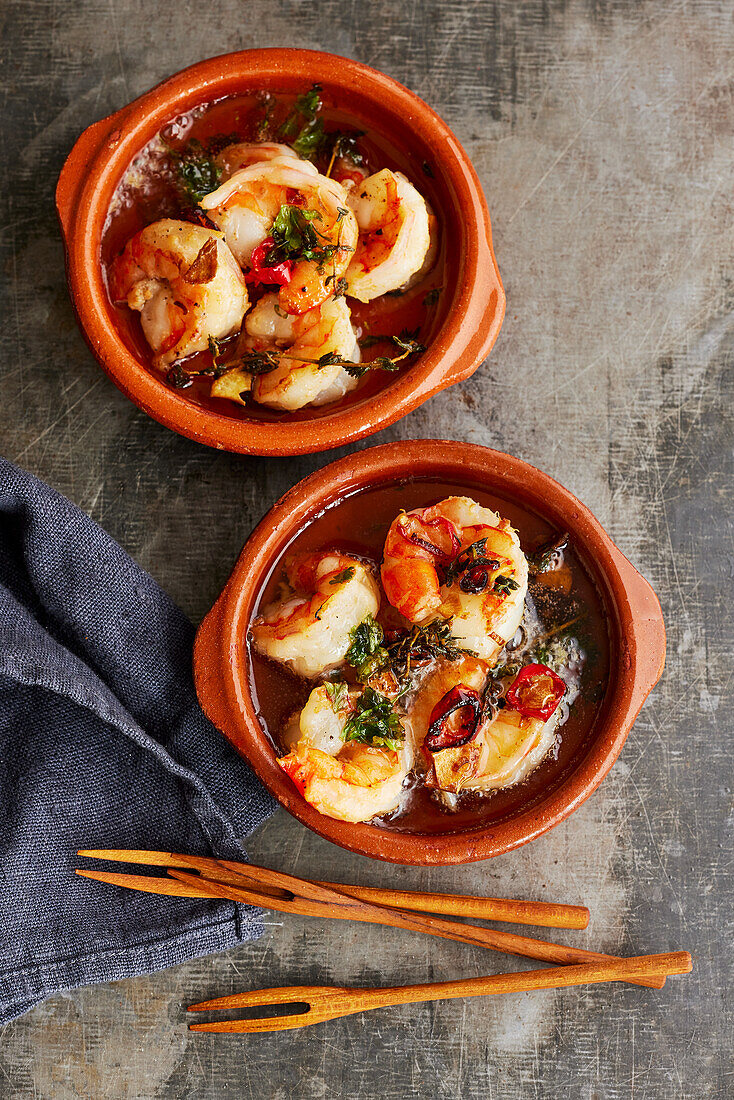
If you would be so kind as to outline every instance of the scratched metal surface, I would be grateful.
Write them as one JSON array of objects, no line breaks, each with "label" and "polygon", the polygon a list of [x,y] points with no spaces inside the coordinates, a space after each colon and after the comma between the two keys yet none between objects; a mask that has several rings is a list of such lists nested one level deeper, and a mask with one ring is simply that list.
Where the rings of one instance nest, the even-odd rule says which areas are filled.
[{"label": "scratched metal surface", "polygon": [[214,453],[166,431],[129,404],[99,370],[78,334],[68,302],[52,198],[57,173],[78,132],[170,73],[204,56],[237,48],[282,44],[331,49],[375,65],[412,87],[447,119],[472,154],[488,196],[508,302],[508,316],[492,359],[471,381],[440,396],[374,441],[437,435],[486,444],[520,455],[563,481],[588,504],[660,594],[669,632],[668,667],[603,788],[569,821],[528,848],[483,865],[434,871],[380,866],[327,845],[281,812],[249,844],[258,860],[306,875],[328,874],[354,881],[543,898],[583,899],[594,909],[591,929],[573,940],[615,953],[690,947],[696,972],[658,992],[608,987],[394,1009],[298,1032],[230,1041],[186,1033],[181,1005],[242,988],[299,982],[386,983],[475,975],[514,964],[470,948],[371,927],[272,918],[260,943],[154,975],[57,996],[5,1030],[0,1047],[0,1095],[22,1098],[402,1098],[684,1098],[725,1096],[731,1022],[724,947],[731,838],[726,831],[731,721],[732,445],[732,11],[728,3],[473,3],[451,0],[298,3],[111,0],[3,0],[2,19],[2,372],[2,451],[64,491],[112,533],[197,621],[212,603],[254,521],[295,479],[327,462],[327,456],[269,462]]}]

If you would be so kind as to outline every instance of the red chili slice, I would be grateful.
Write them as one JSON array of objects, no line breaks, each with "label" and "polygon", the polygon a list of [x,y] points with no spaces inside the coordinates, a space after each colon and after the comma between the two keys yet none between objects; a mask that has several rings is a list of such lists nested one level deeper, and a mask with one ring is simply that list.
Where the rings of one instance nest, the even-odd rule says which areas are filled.
[{"label": "red chili slice", "polygon": [[546,720],[550,718],[561,701],[566,691],[566,685],[563,679],[547,666],[540,664],[529,664],[522,669],[506,693],[505,699],[508,707],[519,712],[523,716]]},{"label": "red chili slice", "polygon": [[273,237],[268,237],[253,250],[251,258],[251,269],[246,276],[247,283],[284,286],[291,282],[293,263],[289,260],[270,266],[264,263],[266,255],[274,245]]},{"label": "red chili slice", "polygon": [[[475,737],[478,729],[482,706],[480,694],[473,689],[458,685],[445,694],[432,711],[424,746],[432,753],[448,747],[458,747],[467,743]],[[453,728],[448,728],[448,720],[455,712],[460,712],[459,721]]]}]

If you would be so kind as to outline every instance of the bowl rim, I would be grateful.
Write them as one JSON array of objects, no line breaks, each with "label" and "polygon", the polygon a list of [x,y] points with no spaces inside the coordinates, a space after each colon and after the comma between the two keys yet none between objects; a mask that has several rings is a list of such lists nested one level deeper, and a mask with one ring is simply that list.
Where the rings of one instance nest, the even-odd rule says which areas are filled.
[{"label": "bowl rim", "polygon": [[[489,858],[523,845],[563,821],[591,795],[615,762],[641,706],[662,674],[665,658],[665,631],[660,605],[650,585],[622,554],[588,508],[553,478],[520,459],[477,445],[437,439],[388,443],[347,455],[304,478],[277,501],[249,536],[222,593],[198,629],[194,649],[194,673],[197,693],[204,712],[248,761],[259,778],[287,810],[316,833],[353,852],[391,862],[422,865],[464,863]],[[428,834],[399,832],[364,823],[351,824],[325,817],[308,804],[276,763],[273,748],[261,726],[248,688],[246,631],[258,593],[291,539],[305,524],[352,491],[405,478],[396,476],[408,461],[414,478],[455,480],[455,471],[506,496],[519,484],[531,506],[552,522],[560,520],[582,544],[583,556],[594,560],[605,603],[614,617],[609,686],[591,745],[576,767],[546,795],[508,819],[456,833]]]},{"label": "bowl rim", "polygon": [[[236,452],[266,455],[310,453],[343,445],[387,427],[442,389],[468,377],[480,366],[496,340],[504,315],[505,297],[492,247],[490,220],[482,188],[470,159],[449,127],[425,102],[394,79],[366,65],[338,55],[289,47],[240,51],[206,59],[180,71],[83,132],[68,157],[58,180],[56,202],[66,253],[67,278],[73,305],[85,339],[107,375],[135,404],[165,426],[202,443]],[[370,102],[379,102],[383,112],[406,116],[423,141],[430,132],[436,161],[455,200],[454,220],[462,237],[460,269],[450,311],[427,352],[372,399],[302,421],[242,420],[198,406],[171,388],[127,349],[114,324],[98,250],[112,195],[127,166],[165,122],[188,109],[233,93],[257,79],[302,85],[317,80],[330,88],[346,90]]]}]

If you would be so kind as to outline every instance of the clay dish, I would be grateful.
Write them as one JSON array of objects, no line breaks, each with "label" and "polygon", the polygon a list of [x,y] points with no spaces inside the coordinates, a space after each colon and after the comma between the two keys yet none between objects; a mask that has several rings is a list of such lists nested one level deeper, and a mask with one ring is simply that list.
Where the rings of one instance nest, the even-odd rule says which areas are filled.
[{"label": "clay dish", "polygon": [[[199,628],[193,655],[196,690],[205,713],[248,761],[261,780],[287,810],[315,832],[351,851],[392,862],[421,865],[463,863],[492,857],[527,843],[561,822],[590,796],[616,760],[639,710],[662,673],[665,656],[665,631],[659,603],[649,584],[624,557],[588,509],[552,478],[520,460],[482,447],[441,440],[419,440],[374,447],[334,462],[297,484],[271,510],[251,534],[220,597]],[[526,510],[558,531],[568,531],[576,554],[599,599],[608,640],[609,666],[606,688],[589,731],[563,762],[550,763],[541,786],[518,785],[512,807],[470,829],[421,832],[337,821],[321,815],[304,800],[277,763],[273,745],[260,724],[249,684],[249,658],[246,635],[260,592],[288,544],[310,522],[344,498],[379,487],[410,484],[422,480],[457,484],[467,491],[485,491]]]},{"label": "clay dish", "polygon": [[[469,158],[445,123],[417,96],[382,73],[348,59],[324,53],[293,49],[262,49],[229,54],[203,61],[177,74],[114,114],[88,127],[75,144],[61,172],[55,197],[66,251],[68,281],[73,304],[85,339],[105,372],[132,401],[159,422],[185,436],[220,449],[262,455],[287,455],[314,452],[349,443],[388,426],[446,387],[468,378],[488,355],[503,321],[505,298],[492,248],[490,222],[483,192]],[[335,98],[354,124],[380,135],[384,142],[402,153],[419,188],[423,179],[441,215],[448,279],[436,308],[439,312],[429,348],[410,368],[392,376],[378,392],[339,406],[261,417],[233,405],[231,414],[206,409],[170,386],[121,332],[120,317],[108,297],[100,256],[103,232],[114,191],[133,160],[166,123],[195,108],[229,96],[264,91],[287,93],[306,91],[316,81]]]}]

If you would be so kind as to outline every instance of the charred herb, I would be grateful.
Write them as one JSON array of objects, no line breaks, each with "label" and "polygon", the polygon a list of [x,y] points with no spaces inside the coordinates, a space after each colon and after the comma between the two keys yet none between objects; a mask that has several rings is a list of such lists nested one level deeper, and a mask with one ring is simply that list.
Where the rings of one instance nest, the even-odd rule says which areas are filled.
[{"label": "charred herb", "polygon": [[410,630],[398,631],[389,637],[385,645],[387,656],[386,664],[391,670],[399,682],[404,685],[415,669],[430,660],[442,658],[454,661],[465,655],[475,655],[472,651],[458,646],[451,632],[451,619],[436,619],[427,624],[419,626],[413,626]]},{"label": "charred herb", "polygon": [[426,293],[423,299],[423,307],[428,308],[434,306],[438,301],[444,287],[434,287]]},{"label": "charred herb", "polygon": [[394,751],[398,751],[405,736],[400,719],[388,697],[367,686],[357,700],[355,708],[344,727],[344,736],[345,742],[353,741],[387,748]]},{"label": "charred herb", "polygon": [[334,298],[344,297],[348,290],[348,281],[343,277],[337,277],[334,273],[326,278],[325,282],[328,287],[331,283],[333,286],[332,293]]},{"label": "charred herb", "polygon": [[228,369],[239,367],[251,373],[259,375],[271,372],[280,366],[280,356],[278,352],[265,350],[252,350],[245,353],[237,360],[228,365]]},{"label": "charred herb", "polygon": [[328,138],[332,142],[331,157],[332,161],[336,159],[347,159],[357,166],[361,166],[364,162],[364,157],[357,144],[359,139],[364,136],[364,131],[345,132],[338,131],[329,133]]},{"label": "charred herb", "polygon": [[458,554],[443,570],[442,583],[447,587],[451,587],[457,580],[462,591],[469,593],[476,593],[484,590],[487,586],[490,572],[497,569],[500,563],[495,559],[487,557],[485,553],[487,538],[476,541]]},{"label": "charred herb", "polygon": [[495,578],[493,586],[493,591],[497,594],[509,596],[512,592],[517,590],[520,586],[515,580],[508,576],[500,575]]},{"label": "charred herb", "polygon": [[536,575],[555,570],[564,551],[568,548],[570,537],[567,532],[545,543],[533,553],[527,556],[530,573]]},{"label": "charred herb", "polygon": [[180,389],[184,389],[190,387],[193,383],[195,375],[186,371],[178,364],[175,364],[167,371],[166,378],[169,384],[175,388]]},{"label": "charred herb", "polygon": [[[349,374],[354,377],[360,377],[373,368],[396,372],[399,363],[410,355],[425,351],[424,345],[412,340],[407,340],[402,336],[395,336],[388,338],[405,349],[402,354],[393,358],[381,357],[366,363],[358,363],[347,359],[335,352],[328,352],[317,358],[313,358],[298,356],[289,351],[280,351],[252,352],[236,364],[261,373],[274,369],[278,364],[278,356],[283,355],[291,360],[314,365],[321,369],[334,365],[339,365]],[[262,368],[258,366],[259,358],[267,362]],[[254,366],[249,365],[254,362]]]},{"label": "charred herb", "polygon": [[410,332],[403,330],[400,334],[387,337],[373,337],[373,343],[380,339],[390,340],[401,350],[401,354],[393,357],[379,356],[370,361],[362,363],[354,363],[347,361],[340,363],[352,377],[360,377],[370,370],[382,370],[394,372],[399,369],[398,364],[409,356],[426,352],[426,347],[416,339],[418,331]]},{"label": "charred herb", "polygon": [[363,131],[348,132],[334,131],[324,136],[324,144],[331,144],[327,168],[325,174],[328,178],[337,159],[348,160],[356,166],[364,164],[364,158],[357,145],[358,139],[365,135]]}]

